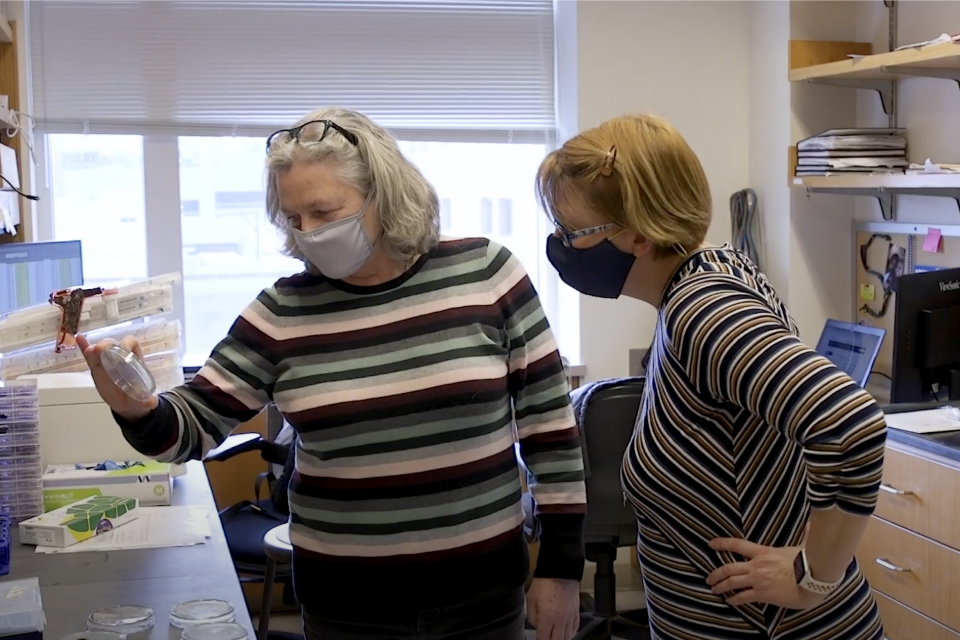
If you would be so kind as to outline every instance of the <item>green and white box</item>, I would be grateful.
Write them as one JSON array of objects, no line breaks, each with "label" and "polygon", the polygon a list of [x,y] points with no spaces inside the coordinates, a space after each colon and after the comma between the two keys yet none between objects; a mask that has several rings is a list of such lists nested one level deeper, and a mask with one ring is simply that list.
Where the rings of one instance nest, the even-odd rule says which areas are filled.
[{"label": "green and white box", "polygon": [[141,506],[169,506],[172,502],[173,477],[170,464],[151,461],[124,469],[98,471],[91,468],[95,465],[81,465],[82,469],[77,469],[75,465],[49,465],[43,475],[43,489],[44,511],[48,512],[76,502],[85,498],[105,495],[137,499]]},{"label": "green and white box", "polygon": [[94,496],[19,523],[20,541],[24,544],[58,547],[67,547],[111,530],[137,518],[139,505],[135,498],[124,498],[112,496]]}]

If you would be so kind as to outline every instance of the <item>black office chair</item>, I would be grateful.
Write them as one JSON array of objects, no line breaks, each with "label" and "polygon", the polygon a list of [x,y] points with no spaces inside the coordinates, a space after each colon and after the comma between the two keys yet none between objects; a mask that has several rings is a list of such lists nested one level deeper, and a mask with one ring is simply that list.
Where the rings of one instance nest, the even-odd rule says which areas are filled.
[{"label": "black office chair", "polygon": [[[646,609],[618,613],[616,601],[616,579],[614,567],[619,547],[635,547],[637,543],[636,514],[625,504],[620,476],[622,459],[634,431],[644,385],[644,378],[627,378],[595,382],[576,389],[571,395],[578,418],[584,459],[588,508],[584,528],[585,551],[588,560],[595,563],[594,595],[581,594],[582,623],[574,640],[595,640],[621,638],[629,640],[650,638]],[[533,525],[528,523],[525,529],[533,532]]]},{"label": "black office chair", "polygon": [[[290,477],[294,467],[295,451],[293,445],[282,445],[263,438],[255,432],[230,436],[218,447],[205,455],[204,462],[224,461],[246,452],[259,451],[262,458],[271,465],[283,465],[283,471],[279,477],[271,470],[258,475],[255,484],[253,501],[243,501],[226,508],[219,513],[228,547],[241,583],[264,583],[268,559],[263,548],[264,537],[268,531],[288,521],[289,511],[287,492]],[[295,607],[292,585],[291,568],[288,564],[277,566],[275,580],[283,585],[283,604]],[[271,404],[268,410],[268,434],[274,439],[282,426],[282,418]],[[267,636],[272,640],[302,640],[302,635],[272,632]],[[260,611],[261,618],[269,618],[271,611]],[[265,486],[270,496],[262,498]]]}]

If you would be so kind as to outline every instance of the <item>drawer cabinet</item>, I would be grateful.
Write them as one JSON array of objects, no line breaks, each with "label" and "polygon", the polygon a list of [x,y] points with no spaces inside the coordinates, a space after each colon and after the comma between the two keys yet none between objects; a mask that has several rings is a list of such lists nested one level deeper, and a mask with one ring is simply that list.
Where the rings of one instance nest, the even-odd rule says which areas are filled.
[{"label": "drawer cabinet", "polygon": [[880,593],[876,593],[876,598],[885,629],[885,634],[887,638],[899,640],[960,640],[960,635],[952,630]]},{"label": "drawer cabinet", "polygon": [[862,570],[874,591],[883,621],[887,640],[960,640],[960,607],[956,596],[960,591],[960,465],[897,443],[887,443],[881,490],[874,516],[869,522],[856,554]]},{"label": "drawer cabinet", "polygon": [[960,609],[957,605],[957,592],[952,589],[944,589],[943,585],[956,584],[960,575],[960,552],[918,535],[905,529],[877,518],[872,518],[861,542],[858,558],[864,574],[874,589],[954,629],[960,629]]},{"label": "drawer cabinet", "polygon": [[960,550],[960,470],[901,451],[889,448],[885,454],[883,478],[875,516]]}]

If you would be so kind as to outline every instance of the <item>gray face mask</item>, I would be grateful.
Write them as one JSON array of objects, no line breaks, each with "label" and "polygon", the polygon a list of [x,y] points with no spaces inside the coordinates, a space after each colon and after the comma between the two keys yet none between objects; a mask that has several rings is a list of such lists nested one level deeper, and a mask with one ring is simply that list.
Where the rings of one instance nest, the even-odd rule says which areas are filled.
[{"label": "gray face mask", "polygon": [[327,224],[307,232],[293,229],[296,245],[307,260],[312,264],[327,278],[338,280],[351,276],[365,264],[372,254],[374,243],[368,238],[363,225],[363,217],[371,199],[368,196],[358,213]]}]

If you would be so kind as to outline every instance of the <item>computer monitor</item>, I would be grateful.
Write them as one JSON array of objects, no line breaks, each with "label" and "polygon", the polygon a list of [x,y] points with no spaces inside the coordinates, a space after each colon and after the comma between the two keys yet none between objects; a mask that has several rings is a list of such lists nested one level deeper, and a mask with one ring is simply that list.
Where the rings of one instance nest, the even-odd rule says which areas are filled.
[{"label": "computer monitor", "polygon": [[826,322],[817,347],[817,352],[829,360],[838,368],[846,373],[861,387],[865,387],[868,381],[885,335],[885,330],[831,319]]},{"label": "computer monitor", "polygon": [[72,241],[33,243],[17,243],[0,245],[0,315],[22,308],[48,302],[51,291],[83,285],[81,241]]},{"label": "computer monitor", "polygon": [[960,268],[949,269],[901,275],[897,288],[891,383],[891,403],[919,402],[960,398]]}]

